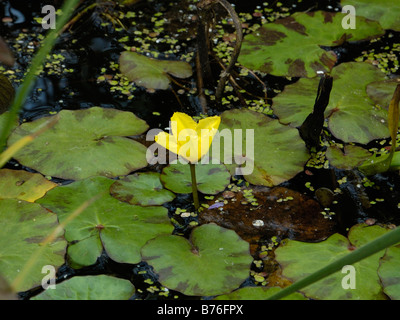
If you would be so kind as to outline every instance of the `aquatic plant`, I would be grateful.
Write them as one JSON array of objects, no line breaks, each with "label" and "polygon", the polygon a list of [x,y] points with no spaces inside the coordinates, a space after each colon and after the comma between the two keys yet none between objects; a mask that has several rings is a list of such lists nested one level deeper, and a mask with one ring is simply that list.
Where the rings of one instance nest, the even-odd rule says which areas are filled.
[{"label": "aquatic plant", "polygon": [[183,113],[177,112],[171,117],[170,125],[172,134],[162,132],[155,136],[155,140],[158,144],[180,156],[182,158],[189,164],[191,172],[192,188],[193,197],[196,211],[199,207],[199,204],[195,168],[195,164],[208,153],[210,147],[213,139],[218,129],[221,120],[219,116],[208,117],[200,120],[197,124],[190,116]]}]

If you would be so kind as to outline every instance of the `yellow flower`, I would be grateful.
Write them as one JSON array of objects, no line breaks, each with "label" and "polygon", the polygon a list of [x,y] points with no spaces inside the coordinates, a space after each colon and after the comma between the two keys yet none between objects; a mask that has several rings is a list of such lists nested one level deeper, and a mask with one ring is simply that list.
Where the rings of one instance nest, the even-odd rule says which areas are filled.
[{"label": "yellow flower", "polygon": [[172,135],[165,132],[162,132],[155,136],[155,140],[158,144],[182,157],[191,163],[196,163],[207,153],[211,145],[213,138],[217,132],[221,120],[219,116],[215,116],[202,119],[197,123],[189,116],[185,113],[175,112],[171,118],[170,122],[170,126],[172,133]]}]

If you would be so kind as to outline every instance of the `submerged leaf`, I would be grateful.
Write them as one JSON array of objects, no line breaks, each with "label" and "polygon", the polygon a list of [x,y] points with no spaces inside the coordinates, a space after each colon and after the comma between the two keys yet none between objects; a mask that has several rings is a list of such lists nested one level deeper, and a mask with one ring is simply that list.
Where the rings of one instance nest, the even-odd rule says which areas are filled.
[{"label": "submerged leaf", "polygon": [[[11,67],[14,65],[15,61],[13,54],[4,40],[0,36],[0,62],[5,64],[6,65]],[[3,75],[0,76],[3,77]]]},{"label": "submerged leaf", "polygon": [[135,52],[126,51],[121,54],[119,62],[121,73],[125,75],[130,81],[134,81],[137,85],[152,89],[168,89],[170,81],[168,74],[180,78],[189,78],[192,74],[192,70],[191,65],[183,61],[159,60],[147,57]]}]

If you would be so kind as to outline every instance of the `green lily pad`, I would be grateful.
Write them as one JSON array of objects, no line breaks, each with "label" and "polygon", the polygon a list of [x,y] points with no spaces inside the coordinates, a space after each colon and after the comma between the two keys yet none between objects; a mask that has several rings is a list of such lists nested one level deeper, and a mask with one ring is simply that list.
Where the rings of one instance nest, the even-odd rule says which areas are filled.
[{"label": "green lily pad", "polygon": [[[196,175],[196,179],[198,190],[204,194],[216,194],[223,191],[230,182],[231,175],[223,164],[202,164],[200,163],[195,165]],[[165,187],[170,190],[177,193],[192,193],[192,183],[190,169],[190,165],[178,163],[171,164],[163,169],[161,176],[161,180]]]},{"label": "green lily pad", "polygon": [[361,147],[352,145],[345,145],[343,152],[338,146],[331,146],[327,148],[326,153],[326,157],[329,161],[331,165],[337,168],[346,170],[350,170],[357,167],[372,155],[369,151]]},{"label": "green lily pad", "polygon": [[373,82],[367,85],[366,90],[369,97],[380,107],[388,110],[389,105],[393,95],[397,86],[400,82],[400,77],[395,79],[390,79],[383,81],[379,81]]},{"label": "green lily pad", "polygon": [[104,177],[92,177],[50,190],[45,196],[37,201],[50,210],[58,215],[60,222],[65,221],[71,213],[83,203],[95,196],[102,195],[98,199],[66,226],[65,231],[65,238],[69,242],[68,255],[72,265],[78,268],[84,266],[94,264],[104,248],[111,259],[123,263],[137,263],[141,260],[140,249],[147,241],[161,234],[169,234],[174,230],[167,215],[167,209],[163,207],[143,207],[131,205],[117,200],[109,194],[109,189],[115,181]]},{"label": "green lily pad", "polygon": [[400,258],[400,245],[396,245],[387,249],[385,254],[381,260],[381,264],[378,270],[378,273],[382,283],[384,293],[388,295],[391,299],[396,300],[400,300],[400,276],[399,272]]},{"label": "green lily pad", "polygon": [[125,75],[130,81],[134,81],[137,85],[152,89],[168,89],[170,83],[170,79],[168,75],[171,75],[178,78],[189,78],[192,74],[192,70],[191,65],[183,61],[159,60],[147,57],[135,52],[126,51],[121,54],[119,61],[121,73]]},{"label": "green lily pad", "polygon": [[[63,109],[59,114],[59,120],[54,126],[40,135],[15,155],[16,159],[22,164],[38,171],[42,174],[66,179],[78,180],[97,175],[112,177],[123,175],[147,166],[145,146],[127,137],[143,133],[148,127],[146,123],[131,113],[112,109],[94,108],[72,111]],[[33,132],[49,118],[45,117],[19,126],[11,135],[8,141],[9,146],[22,137]]]},{"label": "green lily pad", "polygon": [[110,189],[111,195],[117,199],[133,204],[144,206],[161,205],[166,202],[172,201],[175,197],[173,193],[163,188],[160,179],[160,174],[153,172],[147,172],[145,173],[139,173],[125,177],[125,178],[114,183]]},{"label": "green lily pad", "polygon": [[[347,254],[387,232],[388,229],[378,226],[368,226],[364,224],[360,224],[352,227],[350,230],[347,238],[337,233],[333,235],[326,240],[318,243],[306,243],[293,240],[289,240],[284,244],[279,246],[275,251],[276,259],[282,267],[282,275],[294,282],[299,280]],[[385,251],[383,250],[354,264],[355,272],[355,289],[347,289],[342,287],[342,281],[348,282],[344,278],[349,274],[339,271],[301,290],[308,297],[314,299],[339,300],[372,300],[382,298],[382,289],[377,271],[379,266],[379,261]]]},{"label": "green lily pad", "polygon": [[400,3],[396,0],[382,0],[378,1],[374,0],[342,0],[341,3],[342,7],[346,5],[353,5],[356,9],[356,14],[365,17],[369,19],[378,21],[384,29],[391,29],[396,31],[400,31],[400,22],[398,12],[400,12]]},{"label": "green lily pad", "polygon": [[[389,136],[389,131],[387,125],[387,119],[388,115],[387,110],[376,107],[375,104],[366,93],[366,89],[367,85],[373,82],[386,80],[385,75],[377,68],[367,63],[350,62],[341,64],[333,69],[332,73],[333,81],[333,85],[328,106],[325,112],[325,116],[328,117],[328,126],[332,134],[337,138],[345,142],[356,142],[361,144],[365,144],[373,140],[384,138]],[[307,117],[312,111],[319,80],[317,77],[313,79],[301,79],[296,83],[286,87],[283,92],[274,98],[272,107],[280,122],[286,124],[297,127],[301,125]]]},{"label": "green lily pad", "polygon": [[[213,144],[217,143],[218,138],[220,143],[220,154],[212,154],[212,158],[217,158],[226,165],[233,175],[237,172],[237,168],[247,181],[255,185],[274,186],[290,179],[303,170],[305,164],[309,157],[307,149],[304,142],[301,138],[297,129],[283,125],[276,120],[259,113],[253,111],[236,109],[227,111],[221,114],[221,123],[219,129],[220,137],[227,136],[232,136],[232,143],[227,143],[224,138],[214,137]],[[241,132],[241,138],[240,135],[235,138],[235,132]],[[235,149],[235,145],[241,145],[241,148]]]},{"label": "green lily pad", "polygon": [[3,181],[0,185],[0,199],[11,198],[19,199],[31,202],[33,202],[44,195],[47,191],[57,186],[57,184],[50,181],[41,175],[37,173],[32,173],[22,170],[0,169],[0,181]]},{"label": "green lily pad", "polygon": [[307,13],[296,13],[283,19],[279,19],[272,23],[265,24],[252,33],[244,37],[239,62],[251,69],[278,76],[303,77],[315,77],[318,71],[330,72],[337,60],[335,52],[323,50],[321,46],[333,47],[341,44],[345,41],[355,41],[377,37],[384,33],[379,23],[371,21],[357,14],[356,19],[357,29],[347,30],[342,27],[342,21],[346,14],[319,11]]},{"label": "green lily pad", "polygon": [[54,229],[58,224],[57,216],[37,204],[15,199],[0,199],[0,223],[1,227],[0,238],[0,273],[10,284],[17,277],[33,254],[40,249],[41,253],[29,270],[23,281],[16,289],[18,291],[25,291],[41,284],[42,279],[44,275],[42,271],[43,266],[48,265],[54,266],[56,269],[64,263],[64,259],[67,243],[62,237],[58,237],[52,242],[44,246],[40,244]]},{"label": "green lily pad", "polygon": [[[243,287],[228,294],[224,295],[217,296],[214,300],[264,300],[283,289],[279,287]],[[308,300],[300,293],[296,292],[289,295],[281,300]]]},{"label": "green lily pad", "polygon": [[56,284],[56,289],[49,289],[34,297],[30,300],[128,300],[135,292],[135,288],[130,281],[106,275],[98,275],[96,276],[76,276],[59,284]]},{"label": "green lily pad", "polygon": [[240,238],[234,231],[220,227],[214,224],[207,224],[193,229],[189,240],[181,236],[172,235],[166,236],[160,236],[148,242],[142,249],[142,256],[144,261],[151,265],[159,276],[159,281],[167,288],[178,291],[190,296],[209,296],[227,293],[239,287],[249,275],[249,270],[252,258],[249,252],[249,244]]}]

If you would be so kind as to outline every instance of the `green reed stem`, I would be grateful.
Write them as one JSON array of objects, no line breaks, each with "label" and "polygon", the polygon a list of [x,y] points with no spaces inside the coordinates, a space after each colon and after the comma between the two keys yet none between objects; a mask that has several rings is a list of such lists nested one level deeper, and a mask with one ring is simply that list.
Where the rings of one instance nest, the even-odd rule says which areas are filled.
[{"label": "green reed stem", "polygon": [[0,146],[6,146],[6,140],[11,130],[12,125],[17,118],[19,112],[26,100],[35,82],[37,76],[41,69],[41,67],[54,46],[57,39],[62,31],[64,26],[67,22],[74,11],[74,9],[80,0],[66,0],[61,8],[62,14],[56,18],[56,28],[50,30],[43,41],[41,46],[32,61],[31,65],[24,78],[23,82],[18,88],[6,119],[4,126],[0,132]]},{"label": "green reed stem", "polygon": [[198,210],[200,206],[199,202],[197,186],[196,176],[195,169],[195,164],[189,163],[190,167],[192,184],[192,189],[193,199],[196,212]]},{"label": "green reed stem", "polygon": [[400,242],[400,227],[398,227],[391,231],[368,243],[343,257],[318,270],[310,275],[300,280],[285,288],[268,298],[267,300],[276,300],[284,297],[316,282],[342,269],[343,266],[353,264],[395,244]]}]

